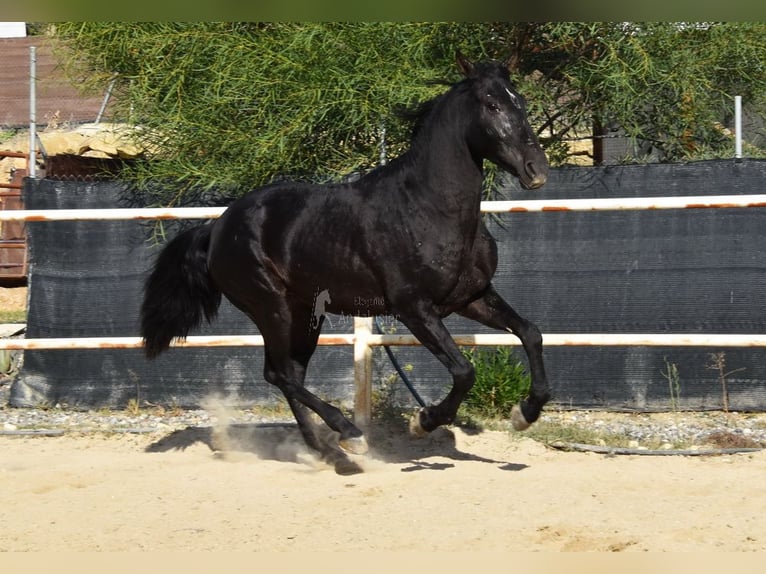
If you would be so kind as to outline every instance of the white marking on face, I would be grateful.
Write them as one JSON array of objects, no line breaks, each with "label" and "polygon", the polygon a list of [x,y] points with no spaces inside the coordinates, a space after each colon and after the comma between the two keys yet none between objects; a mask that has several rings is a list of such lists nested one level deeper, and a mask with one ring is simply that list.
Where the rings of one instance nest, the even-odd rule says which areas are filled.
[{"label": "white marking on face", "polygon": [[512,93],[510,89],[506,88],[505,89],[506,93],[508,94],[512,104],[518,107],[517,97]]}]

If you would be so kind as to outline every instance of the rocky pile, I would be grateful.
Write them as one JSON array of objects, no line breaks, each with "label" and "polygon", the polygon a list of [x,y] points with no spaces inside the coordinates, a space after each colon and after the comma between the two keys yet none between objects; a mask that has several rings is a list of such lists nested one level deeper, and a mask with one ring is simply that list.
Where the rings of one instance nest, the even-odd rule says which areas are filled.
[{"label": "rocky pile", "polygon": [[[63,127],[49,127],[38,133],[41,149],[46,156],[67,155],[106,159],[131,159],[143,156],[146,151],[136,143],[133,128],[123,124],[101,123],[88,123],[69,128]],[[24,153],[29,152],[29,132],[21,131],[4,141],[0,142],[0,150]],[[11,170],[26,168],[26,158],[0,158],[0,181],[11,181]]]}]

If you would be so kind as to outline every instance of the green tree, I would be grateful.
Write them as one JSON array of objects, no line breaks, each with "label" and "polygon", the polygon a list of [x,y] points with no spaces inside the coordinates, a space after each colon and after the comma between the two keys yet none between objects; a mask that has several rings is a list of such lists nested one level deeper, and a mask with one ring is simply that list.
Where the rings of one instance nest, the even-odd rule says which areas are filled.
[{"label": "green tree", "polygon": [[563,161],[567,152],[564,142],[569,138],[592,131],[601,136],[608,127],[618,127],[638,142],[652,145],[660,162],[731,156],[731,136],[721,128],[731,122],[734,95],[741,95],[753,111],[764,110],[766,90],[766,23],[576,23],[560,22],[498,25],[498,33],[508,45],[514,47],[514,62],[519,73],[525,80],[522,90],[534,104],[540,128],[548,136],[549,154]]},{"label": "green tree", "polygon": [[406,123],[393,113],[396,106],[406,106],[430,97],[445,89],[428,81],[444,77],[455,79],[454,60],[455,41],[472,25],[367,23],[99,23],[59,23],[54,31],[78,57],[68,63],[70,71],[100,90],[116,76],[114,120],[137,124],[144,147],[156,151],[153,161],[136,174],[140,181],[155,179],[176,182],[177,188],[196,184],[227,185],[243,190],[279,177],[339,178],[355,170],[363,170],[378,163],[383,126],[389,154],[396,155],[408,140]]},{"label": "green tree", "polygon": [[536,126],[553,164],[568,161],[568,140],[615,126],[640,142],[649,142],[663,162],[730,154],[730,137],[722,128],[730,119],[734,94],[763,109],[766,88],[766,24],[751,23],[680,24],[676,23],[153,23],[68,22],[55,25],[54,34],[68,46],[66,67],[84,86],[101,91],[116,77],[114,119],[139,125],[138,135],[156,156],[134,174],[139,182],[163,181],[155,201],[172,204],[187,186],[230,186],[240,192],[279,177],[338,179],[353,171],[366,169],[378,163],[384,131],[387,153],[393,157],[407,146],[410,128],[394,111],[445,90],[433,80],[458,80],[453,54],[458,47],[474,59],[512,57],[513,75],[528,100],[531,123]]}]

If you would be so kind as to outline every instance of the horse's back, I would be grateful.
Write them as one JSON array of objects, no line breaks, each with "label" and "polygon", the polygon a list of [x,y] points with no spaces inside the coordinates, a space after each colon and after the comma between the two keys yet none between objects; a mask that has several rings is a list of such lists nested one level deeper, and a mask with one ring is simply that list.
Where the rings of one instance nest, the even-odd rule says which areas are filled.
[{"label": "horse's back", "polygon": [[[317,291],[343,281],[358,293],[371,293],[377,280],[365,252],[367,227],[364,222],[369,219],[363,191],[351,185],[324,186],[301,183],[278,183],[254,190],[232,203],[214,224],[209,255],[209,266],[214,279],[225,293],[249,289],[288,293],[295,297],[310,301]],[[343,298],[337,295],[334,300],[341,304]]]}]

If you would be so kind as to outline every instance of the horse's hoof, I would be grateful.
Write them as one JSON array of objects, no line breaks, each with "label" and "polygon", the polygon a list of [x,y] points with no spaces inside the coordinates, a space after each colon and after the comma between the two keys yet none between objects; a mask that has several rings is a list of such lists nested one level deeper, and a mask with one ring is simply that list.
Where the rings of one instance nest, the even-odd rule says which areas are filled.
[{"label": "horse's hoof", "polygon": [[347,453],[360,455],[365,454],[368,450],[368,445],[364,436],[358,436],[339,440],[339,445],[342,450]]},{"label": "horse's hoof", "polygon": [[429,434],[421,425],[421,411],[418,411],[411,417],[409,427],[410,433],[414,436],[418,438],[422,438]]},{"label": "horse's hoof", "polygon": [[364,471],[362,467],[354,461],[347,459],[342,459],[337,461],[334,466],[336,474],[346,476],[363,473]]},{"label": "horse's hoof", "polygon": [[517,431],[522,431],[527,429],[530,427],[530,423],[526,419],[523,414],[519,405],[513,405],[511,413],[511,421],[513,428]]}]

